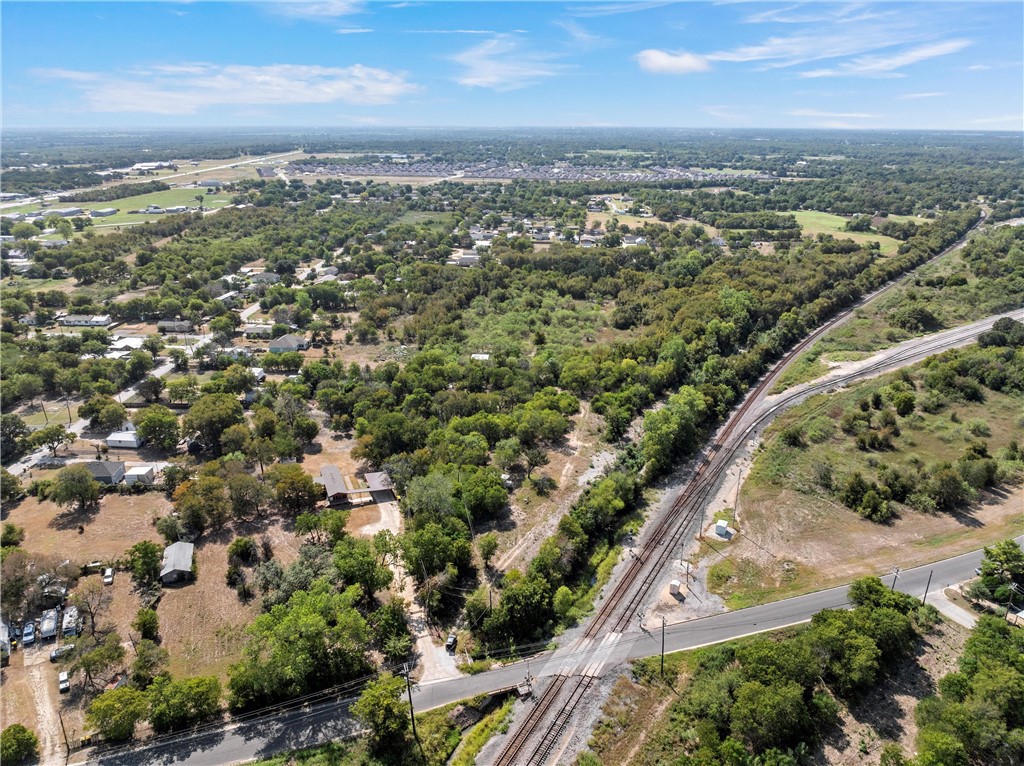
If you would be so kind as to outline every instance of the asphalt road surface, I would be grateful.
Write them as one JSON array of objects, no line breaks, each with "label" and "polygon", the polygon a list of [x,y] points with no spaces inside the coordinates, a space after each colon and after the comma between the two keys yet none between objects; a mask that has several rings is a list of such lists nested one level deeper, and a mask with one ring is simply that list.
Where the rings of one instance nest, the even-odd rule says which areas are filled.
[{"label": "asphalt road surface", "polygon": [[[114,764],[121,766],[156,764],[163,766],[216,766],[269,757],[286,750],[308,747],[356,733],[359,727],[346,714],[353,697],[273,715],[153,745],[107,752],[93,751],[87,760],[72,757],[75,764]],[[666,652],[679,651],[805,622],[822,609],[848,606],[846,585],[757,607],[666,625]],[[413,690],[414,707],[418,712],[479,694],[507,689],[523,682],[528,674],[540,681],[553,654],[545,653],[486,673],[424,685]],[[981,550],[901,572],[896,580],[896,589],[921,598],[931,574],[930,593],[972,577],[982,558]],[[576,657],[581,667],[611,668],[623,661],[659,655],[661,644],[660,624],[643,631],[638,624],[634,630],[620,635],[609,652],[607,642]],[[892,584],[892,573],[879,573],[887,584]],[[1018,544],[1024,543],[1022,536],[1017,538]]]}]

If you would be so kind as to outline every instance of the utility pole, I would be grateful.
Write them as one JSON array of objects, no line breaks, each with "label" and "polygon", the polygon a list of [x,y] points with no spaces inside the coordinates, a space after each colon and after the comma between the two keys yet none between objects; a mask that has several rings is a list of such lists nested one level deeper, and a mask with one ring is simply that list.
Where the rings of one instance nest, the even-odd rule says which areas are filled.
[{"label": "utility pole", "polygon": [[896,583],[901,571],[898,566],[894,567],[894,571],[892,572],[893,576],[893,582],[891,587],[891,591],[894,591]]},{"label": "utility pole", "polygon": [[426,760],[422,745],[419,739],[416,727],[415,714],[413,706],[413,702],[411,692],[411,682],[410,677],[411,673],[411,669],[406,662],[403,667],[407,688],[408,698],[410,706],[410,715],[413,734],[419,748],[424,761]]},{"label": "utility pole", "polygon": [[930,585],[931,579],[932,581],[933,570],[930,569],[928,579],[922,600],[922,604],[926,603],[927,596],[929,591]]},{"label": "utility pole", "polygon": [[664,668],[665,646],[666,619],[663,615],[661,618],[662,625],[661,640],[661,657],[660,668],[661,676],[664,677]]},{"label": "utility pole", "polygon": [[58,715],[64,739],[64,741],[68,758],[70,755],[70,744],[67,735],[66,730],[61,712],[58,709]]}]

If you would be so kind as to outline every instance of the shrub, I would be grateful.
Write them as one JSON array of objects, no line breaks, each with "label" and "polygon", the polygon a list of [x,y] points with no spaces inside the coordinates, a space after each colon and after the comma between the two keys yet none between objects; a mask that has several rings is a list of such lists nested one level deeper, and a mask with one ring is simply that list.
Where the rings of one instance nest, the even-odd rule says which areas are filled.
[{"label": "shrub", "polygon": [[230,562],[253,565],[259,562],[259,551],[256,543],[251,537],[238,537],[227,548],[228,557]]},{"label": "shrub", "polygon": [[34,733],[20,724],[12,724],[4,729],[0,735],[0,760],[5,764],[18,764],[36,755],[38,748],[38,739]]}]

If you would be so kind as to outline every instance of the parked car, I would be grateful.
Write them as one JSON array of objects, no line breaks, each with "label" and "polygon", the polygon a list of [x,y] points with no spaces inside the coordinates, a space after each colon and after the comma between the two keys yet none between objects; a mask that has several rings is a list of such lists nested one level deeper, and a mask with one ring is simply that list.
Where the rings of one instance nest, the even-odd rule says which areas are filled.
[{"label": "parked car", "polygon": [[66,644],[66,645],[53,649],[50,654],[50,662],[57,662],[60,658],[74,650],[76,644]]},{"label": "parked car", "polygon": [[69,673],[66,671],[61,671],[58,675],[58,688],[60,693],[67,693],[70,689]]},{"label": "parked car", "polygon": [[22,643],[24,647],[34,643],[35,639],[35,624],[31,621],[27,621],[24,625],[22,633]]},{"label": "parked car", "polygon": [[455,633],[449,633],[445,644],[446,650],[450,653],[454,653],[456,647],[457,641],[457,637]]},{"label": "parked car", "polygon": [[103,583],[107,585],[112,585],[114,578],[114,569],[109,567],[104,570],[103,577]]}]

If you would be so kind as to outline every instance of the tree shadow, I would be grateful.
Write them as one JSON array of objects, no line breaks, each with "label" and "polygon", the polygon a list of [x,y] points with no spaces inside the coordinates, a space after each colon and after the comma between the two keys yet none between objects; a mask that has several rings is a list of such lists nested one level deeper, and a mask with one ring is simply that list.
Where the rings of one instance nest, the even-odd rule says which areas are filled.
[{"label": "tree shadow", "polygon": [[99,512],[100,508],[100,502],[86,506],[83,510],[76,507],[71,510],[60,512],[49,521],[48,526],[55,529],[65,531],[71,529],[78,528],[80,534],[84,532],[85,525],[92,523]]}]

